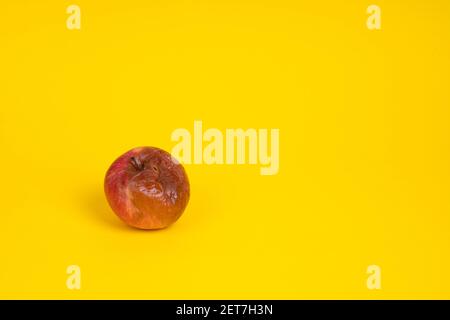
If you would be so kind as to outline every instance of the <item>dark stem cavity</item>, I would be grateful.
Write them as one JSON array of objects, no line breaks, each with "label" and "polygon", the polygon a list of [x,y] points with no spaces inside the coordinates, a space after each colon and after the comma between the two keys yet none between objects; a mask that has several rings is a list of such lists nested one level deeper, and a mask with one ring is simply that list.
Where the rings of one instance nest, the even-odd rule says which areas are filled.
[{"label": "dark stem cavity", "polygon": [[136,170],[141,171],[144,169],[144,165],[139,158],[133,157],[131,157],[130,161],[132,165]]}]

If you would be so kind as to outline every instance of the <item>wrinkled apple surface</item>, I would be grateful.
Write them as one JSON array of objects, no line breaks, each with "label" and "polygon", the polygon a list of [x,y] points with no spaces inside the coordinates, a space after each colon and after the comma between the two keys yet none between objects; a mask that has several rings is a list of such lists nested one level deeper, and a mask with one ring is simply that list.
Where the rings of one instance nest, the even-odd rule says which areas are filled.
[{"label": "wrinkled apple surface", "polygon": [[140,147],[128,151],[113,162],[106,174],[104,184],[105,193],[109,204],[118,217],[130,226],[142,229],[162,229],[174,223],[182,214],[188,203],[190,195],[190,188],[187,175],[182,165],[166,151],[153,147]]}]

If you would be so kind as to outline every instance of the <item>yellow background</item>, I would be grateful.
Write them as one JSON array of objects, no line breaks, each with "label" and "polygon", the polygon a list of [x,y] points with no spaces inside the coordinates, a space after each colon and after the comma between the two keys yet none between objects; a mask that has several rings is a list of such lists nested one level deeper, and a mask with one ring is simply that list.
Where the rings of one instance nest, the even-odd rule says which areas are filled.
[{"label": "yellow background", "polygon": [[[0,298],[183,298],[450,298],[450,70],[449,65],[450,1],[258,1],[244,0],[222,1],[79,1],[2,1],[0,8],[0,214]],[[171,150],[170,132],[179,127],[192,130],[194,120],[202,120],[204,128],[280,128],[280,170],[277,176],[260,176],[258,166],[186,165],[191,183],[192,200],[182,218],[169,229],[153,232],[136,231],[122,224],[109,209],[103,194],[103,177],[109,165],[118,156],[134,146],[151,145]],[[374,2],[382,9],[382,31],[371,31],[366,28],[366,8]],[[382,289],[371,291],[366,288],[366,267],[374,263],[382,267]],[[66,289],[66,266],[73,264],[81,266],[82,288],[77,292]],[[81,30],[66,29],[66,7],[74,2],[81,7]]]}]

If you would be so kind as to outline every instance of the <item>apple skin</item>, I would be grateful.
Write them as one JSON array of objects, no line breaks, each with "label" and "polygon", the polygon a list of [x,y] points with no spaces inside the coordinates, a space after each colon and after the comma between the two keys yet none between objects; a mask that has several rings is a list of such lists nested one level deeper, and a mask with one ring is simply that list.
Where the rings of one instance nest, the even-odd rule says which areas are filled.
[{"label": "apple skin", "polygon": [[188,203],[190,195],[190,187],[187,175],[182,165],[166,151],[153,147],[138,147],[125,153],[112,163],[106,174],[104,182],[104,191],[109,204],[117,216],[128,225],[136,228],[148,230],[165,228],[175,222],[182,214]]}]

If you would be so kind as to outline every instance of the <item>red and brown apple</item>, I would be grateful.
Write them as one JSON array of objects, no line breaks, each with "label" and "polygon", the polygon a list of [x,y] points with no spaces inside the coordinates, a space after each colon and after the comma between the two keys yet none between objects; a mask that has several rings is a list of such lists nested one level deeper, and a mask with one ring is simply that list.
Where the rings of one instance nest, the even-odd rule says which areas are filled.
[{"label": "red and brown apple", "polygon": [[129,225],[141,229],[160,229],[168,226],[175,222],[182,214],[188,203],[190,195],[190,188],[187,175],[182,165],[166,151],[153,147],[139,147],[125,153],[112,163],[105,176],[104,187],[106,197],[112,209],[119,218]]}]

